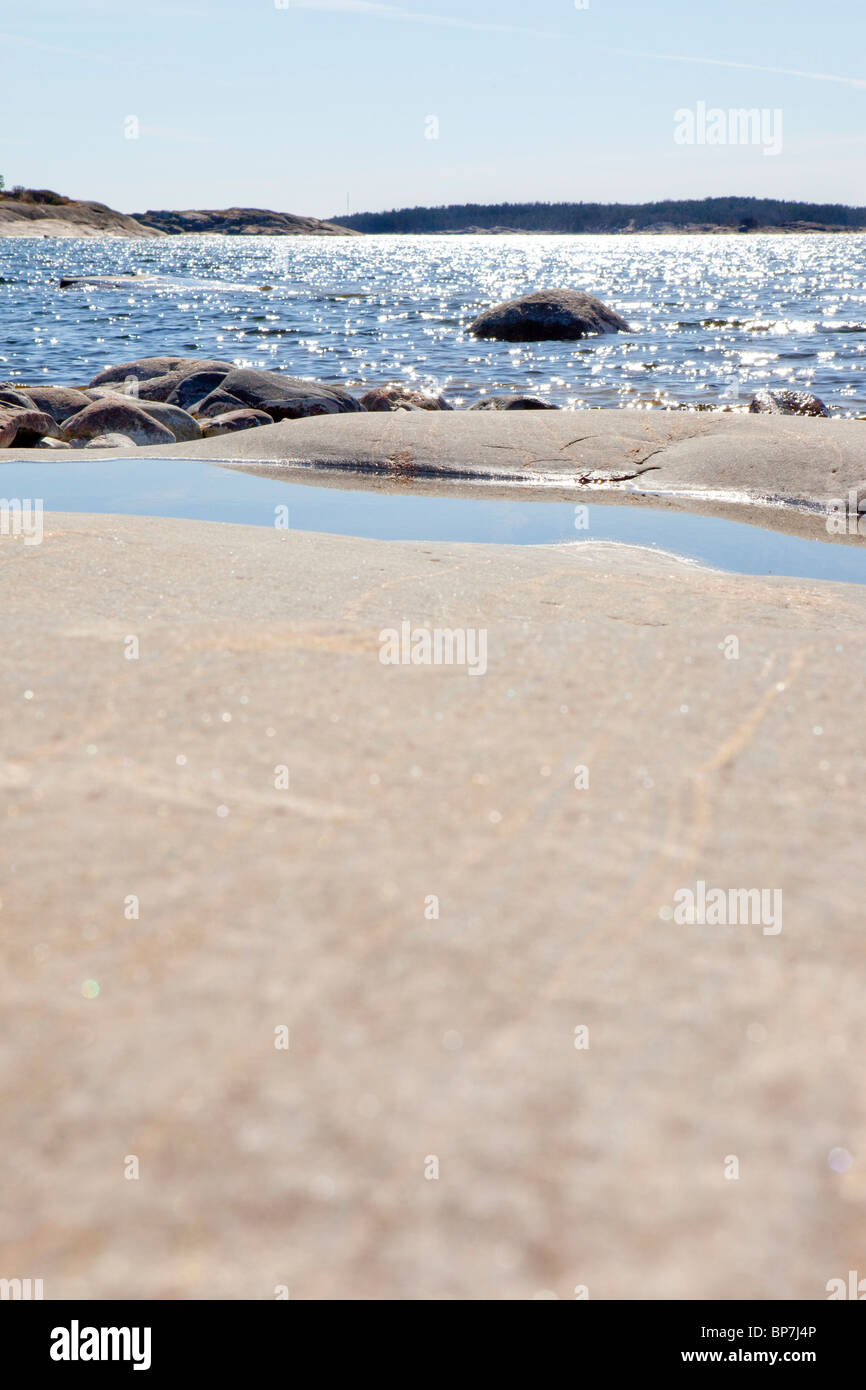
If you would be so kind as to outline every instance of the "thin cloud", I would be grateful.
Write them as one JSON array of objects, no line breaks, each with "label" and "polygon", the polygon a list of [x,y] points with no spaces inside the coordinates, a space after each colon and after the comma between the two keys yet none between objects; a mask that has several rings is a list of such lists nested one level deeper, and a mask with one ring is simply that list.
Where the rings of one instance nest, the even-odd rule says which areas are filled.
[{"label": "thin cloud", "polygon": [[632,53],[621,55],[647,59],[701,65],[708,65],[767,73],[835,83],[861,89],[866,89],[866,79],[753,64],[734,61],[666,54],[650,53]]},{"label": "thin cloud", "polygon": [[213,138],[196,133],[173,128],[141,125],[139,129],[141,137],[149,137],[175,143],[183,143],[202,144],[213,143]]},{"label": "thin cloud", "polygon": [[507,33],[561,39],[563,35],[521,26],[505,25],[481,21],[474,21],[446,15],[410,11],[398,6],[376,3],[371,0],[290,0],[284,8],[324,12],[341,13],[394,21],[413,22],[481,32]]},{"label": "thin cloud", "polygon": [[109,56],[59,45],[45,43],[35,40],[19,36],[0,33],[0,43],[35,49],[41,51],[108,65],[115,66],[117,61]]},{"label": "thin cloud", "polygon": [[[0,44],[12,45],[72,58],[113,69],[134,67],[137,71],[141,71],[141,58],[134,54],[125,52],[115,56],[48,43],[18,35],[0,33]],[[217,76],[206,75],[204,79],[209,87],[217,87],[237,91],[236,82]],[[188,67],[163,67],[162,72],[167,73],[173,72],[189,80],[190,71]]]}]

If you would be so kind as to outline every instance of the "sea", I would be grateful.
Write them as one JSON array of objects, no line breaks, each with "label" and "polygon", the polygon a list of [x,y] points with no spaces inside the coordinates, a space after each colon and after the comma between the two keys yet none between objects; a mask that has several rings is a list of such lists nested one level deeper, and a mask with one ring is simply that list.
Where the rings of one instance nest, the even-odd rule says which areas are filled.
[{"label": "sea", "polygon": [[[340,384],[357,393],[384,382],[399,382],[440,392],[456,407],[469,406],[491,393],[531,393],[564,408],[680,409],[745,408],[754,391],[765,386],[813,391],[839,416],[866,415],[866,234],[517,236],[513,235],[320,237],[184,236],[153,240],[110,238],[0,238],[0,380],[84,385],[103,367],[155,355],[202,356]],[[632,332],[565,343],[513,344],[474,340],[466,327],[482,309],[505,299],[551,286],[577,288],[592,293],[627,319]],[[61,276],[134,274],[140,282],[118,288],[59,288]]]}]

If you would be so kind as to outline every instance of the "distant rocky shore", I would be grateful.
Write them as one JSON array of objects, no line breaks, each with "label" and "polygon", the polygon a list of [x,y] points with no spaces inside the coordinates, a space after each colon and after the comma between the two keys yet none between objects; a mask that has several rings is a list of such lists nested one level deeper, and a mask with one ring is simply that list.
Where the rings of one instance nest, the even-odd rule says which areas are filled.
[{"label": "distant rocky shore", "polygon": [[262,209],[247,208],[201,211],[151,211],[130,215],[118,212],[101,203],[70,199],[51,190],[15,189],[8,193],[0,193],[0,236],[67,237],[121,236],[135,238],[150,238],[193,233],[239,235],[298,236],[305,235],[351,237],[364,235],[358,231],[314,218]]},{"label": "distant rocky shore", "polygon": [[236,207],[223,210],[149,211],[133,215],[136,222],[143,226],[167,235],[220,233],[230,235],[272,235],[289,236],[306,235],[329,236],[360,236],[364,234],[320,219],[262,209]]},{"label": "distant rocky shore", "polygon": [[154,238],[164,234],[156,228],[146,227],[130,216],[118,212],[99,202],[73,200],[49,190],[22,190],[0,195],[0,236],[71,237],[118,236],[140,238]]},{"label": "distant rocky shore", "polygon": [[749,199],[713,199],[630,206],[578,205],[516,205],[405,209],[398,212],[337,216],[331,221],[261,208],[233,207],[220,210],[154,210],[124,215],[99,202],[75,200],[47,189],[15,188],[0,195],[0,236],[97,236],[154,237],[199,234],[345,237],[371,233],[421,235],[564,235],[605,233],[611,235],[724,235],[746,233],[786,235],[808,233],[863,232],[866,228],[866,210]]}]

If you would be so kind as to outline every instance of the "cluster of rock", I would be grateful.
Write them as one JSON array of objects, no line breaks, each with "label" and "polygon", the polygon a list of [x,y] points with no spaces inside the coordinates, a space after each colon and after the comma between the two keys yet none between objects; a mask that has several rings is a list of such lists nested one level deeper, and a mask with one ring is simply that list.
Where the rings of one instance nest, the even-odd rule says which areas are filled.
[{"label": "cluster of rock", "polygon": [[[276,372],[237,367],[223,360],[155,356],[107,368],[84,386],[10,385],[0,388],[0,448],[117,448],[182,443],[297,418],[331,413],[454,410],[444,397],[401,385],[377,387],[358,399],[338,385],[310,382]],[[470,409],[557,409],[539,397],[494,395],[479,402]]]},{"label": "cluster of rock", "polygon": [[237,367],[227,361],[158,356],[107,368],[83,388],[33,385],[0,389],[0,447],[41,447],[50,448],[152,446],[207,438],[291,418],[364,409],[360,402],[341,387],[305,381],[278,373]]},{"label": "cluster of rock", "polygon": [[[304,381],[277,373],[236,367],[224,362],[181,358],[151,358],[107,369],[85,387],[35,386],[0,388],[0,448],[119,448],[183,443],[307,416],[342,412],[453,411],[444,397],[397,385],[375,388],[359,400],[338,386]],[[760,391],[749,405],[750,413],[829,416],[828,408],[816,397],[802,392]],[[537,396],[489,395],[468,408],[473,411],[547,410],[560,408]]]}]

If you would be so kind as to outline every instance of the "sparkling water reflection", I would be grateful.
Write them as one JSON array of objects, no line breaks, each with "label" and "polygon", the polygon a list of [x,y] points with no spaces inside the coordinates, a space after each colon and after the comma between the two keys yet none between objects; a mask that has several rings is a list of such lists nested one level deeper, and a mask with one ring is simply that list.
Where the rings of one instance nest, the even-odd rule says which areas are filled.
[{"label": "sparkling water reflection", "polygon": [[[768,384],[813,390],[842,414],[866,414],[866,235],[766,236],[536,236],[305,238],[205,236],[140,242],[121,238],[0,240],[0,376],[6,379],[84,382],[106,364],[164,353],[218,357],[362,389],[387,379],[444,389],[454,405],[471,404],[487,391],[530,391],[563,406],[647,408],[662,406],[742,406],[754,389]],[[482,307],[517,294],[558,284],[587,289],[627,317],[635,332],[576,343],[498,344],[469,339],[464,328]],[[133,273],[156,277],[122,289],[58,288],[61,275]]]}]

